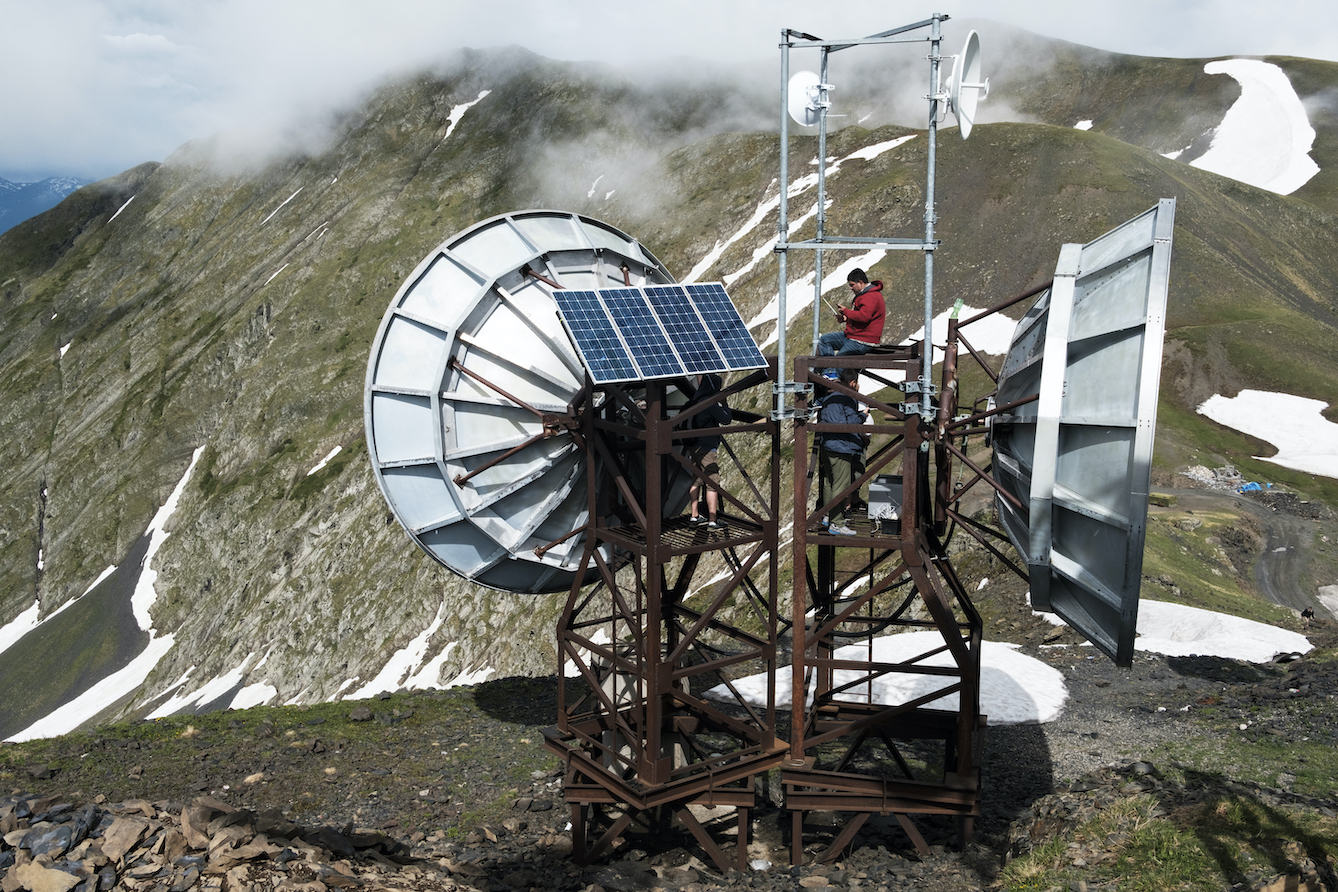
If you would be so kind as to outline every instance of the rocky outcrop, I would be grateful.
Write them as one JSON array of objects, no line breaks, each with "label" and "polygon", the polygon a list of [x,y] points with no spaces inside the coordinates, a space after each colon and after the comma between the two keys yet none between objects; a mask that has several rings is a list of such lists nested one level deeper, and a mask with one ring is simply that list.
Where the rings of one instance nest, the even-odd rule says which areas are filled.
[{"label": "rocky outcrop", "polygon": [[297,826],[276,809],[258,814],[204,796],[182,807],[144,801],[78,806],[58,799],[16,796],[0,799],[0,827],[4,841],[0,848],[0,888],[7,892],[105,892],[112,889],[137,890],[168,889],[235,890],[269,888],[316,890],[379,886],[414,862],[405,845],[370,829]]}]

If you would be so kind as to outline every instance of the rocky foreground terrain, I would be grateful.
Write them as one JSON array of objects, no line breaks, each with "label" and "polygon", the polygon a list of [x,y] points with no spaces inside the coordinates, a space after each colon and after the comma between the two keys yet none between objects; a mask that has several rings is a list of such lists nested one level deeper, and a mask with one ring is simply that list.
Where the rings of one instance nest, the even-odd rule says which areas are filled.
[{"label": "rocky foreground terrain", "polygon": [[[1338,847],[1338,797],[1334,789],[1338,625],[1321,622],[1307,629],[1320,648],[1304,658],[1260,666],[1214,657],[1169,658],[1139,653],[1131,670],[1120,670],[1085,647],[1023,647],[1064,673],[1071,698],[1062,718],[1050,724],[991,728],[985,758],[986,795],[975,841],[963,850],[954,845],[951,825],[920,819],[932,853],[919,858],[892,818],[873,818],[837,862],[813,863],[834,828],[815,818],[806,825],[809,864],[790,868],[777,778],[764,778],[749,851],[750,870],[721,875],[679,828],[629,831],[613,854],[587,867],[573,864],[558,761],[541,748],[539,730],[555,717],[556,679],[508,679],[442,692],[397,693],[377,700],[227,712],[114,726],[57,739],[0,746],[0,891],[240,890],[361,888],[501,890],[927,889],[1334,889]],[[700,816],[731,851],[735,815],[722,808]]]}]

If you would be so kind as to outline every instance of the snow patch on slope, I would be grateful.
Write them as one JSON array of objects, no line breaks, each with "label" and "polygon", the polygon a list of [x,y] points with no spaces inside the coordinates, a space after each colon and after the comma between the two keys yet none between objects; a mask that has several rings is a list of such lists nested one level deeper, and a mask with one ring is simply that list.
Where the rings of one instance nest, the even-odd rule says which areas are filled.
[{"label": "snow patch on slope", "polygon": [[30,632],[39,626],[40,601],[34,600],[30,608],[22,612],[8,623],[0,628],[0,653],[2,653]]},{"label": "snow patch on slope", "polygon": [[[1187,606],[1143,599],[1140,605],[1136,649],[1171,656],[1216,656],[1260,663],[1271,662],[1278,653],[1307,652],[1312,648],[1305,636],[1258,622]],[[1062,673],[1018,651],[1016,645],[986,641],[981,648],[981,711],[989,716],[991,725],[1052,722],[1060,716],[1068,696]],[[846,701],[897,705],[944,688],[948,680],[938,676],[893,673],[872,681],[872,692],[867,685],[856,687],[839,698]],[[943,646],[942,634],[925,630],[873,639],[872,662],[903,662]],[[738,680],[733,683],[748,702],[764,706],[767,694],[765,673]],[[777,708],[788,708],[793,700],[791,667],[777,668],[774,693]],[[870,660],[868,644],[854,644],[835,650],[835,659]],[[957,695],[951,694],[928,703],[929,708],[958,709]],[[953,666],[950,653],[944,652],[922,661],[925,666]],[[863,677],[860,672],[836,671],[836,686]],[[709,691],[707,696],[725,701],[731,698],[723,684]]]},{"label": "snow patch on slope", "polygon": [[[1279,653],[1308,652],[1312,647],[1305,636],[1256,621],[1194,607],[1140,598],[1136,629],[1135,650],[1171,656],[1212,656],[1258,663],[1271,662]],[[1053,613],[1032,611],[1057,626],[1067,626],[1065,622]]]},{"label": "snow patch on slope", "polygon": [[[991,725],[1049,722],[1058,718],[1069,695],[1061,673],[1042,662],[1019,652],[1017,645],[985,641],[981,645],[980,711],[988,716]],[[943,676],[891,673],[872,681],[872,702],[884,705],[902,704],[947,687],[952,680]],[[935,631],[901,633],[872,640],[874,662],[902,662],[943,647],[943,636]],[[767,692],[765,673],[736,681],[734,685],[748,702],[765,706]],[[776,669],[775,695],[777,708],[789,708],[792,702],[791,666]],[[867,644],[855,644],[836,649],[833,658],[864,661],[871,659]],[[870,693],[868,686],[859,686],[839,696],[843,702],[869,703]],[[924,704],[931,709],[957,710],[958,695],[953,693]],[[926,667],[954,666],[951,654],[945,651],[920,661]],[[834,683],[838,686],[864,676],[861,671],[837,670]],[[731,697],[723,685],[706,692],[708,697],[725,700]]]},{"label": "snow patch on slope", "polygon": [[441,142],[444,143],[451,135],[461,119],[467,111],[488,95],[492,91],[484,89],[480,91],[476,99],[470,102],[454,106],[449,114],[449,126]]},{"label": "snow patch on slope", "polygon": [[1312,648],[1308,639],[1300,634],[1255,621],[1188,606],[1144,599],[1140,601],[1135,649],[1170,656],[1215,656],[1257,663],[1270,663],[1279,653],[1306,652]]},{"label": "snow patch on slope", "polygon": [[1286,74],[1276,65],[1252,59],[1230,59],[1206,63],[1204,70],[1207,74],[1227,74],[1239,82],[1242,93],[1222,120],[1207,152],[1190,163],[1196,167],[1284,195],[1293,193],[1311,179],[1320,169],[1309,155],[1316,135],[1301,101]]},{"label": "snow patch on slope", "polygon": [[[1232,399],[1215,394],[1198,407],[1197,412],[1218,423],[1270,443],[1278,449],[1277,455],[1270,457],[1256,456],[1256,458],[1298,471],[1338,479],[1338,426],[1324,418],[1321,413],[1329,404],[1325,402],[1284,393],[1277,393],[1255,390],[1242,390]],[[1278,424],[1278,419],[1286,419],[1285,425]]]},{"label": "snow patch on slope", "polygon": [[[151,636],[148,645],[133,661],[120,670],[102,679],[77,697],[10,738],[14,742],[66,734],[95,717],[109,706],[138,690],[158,663],[174,644],[174,635],[158,635],[152,624],[150,613],[157,596],[154,586],[158,574],[152,565],[158,551],[169,536],[165,527],[178,506],[186,485],[203,451],[203,445],[195,450],[187,469],[162,508],[155,514],[147,532],[150,538],[142,569],[131,598],[131,607],[138,625]],[[99,582],[109,574],[109,570],[99,577]]]},{"label": "snow patch on slope", "polygon": [[[696,282],[713,267],[727,248],[750,233],[773,211],[779,209],[780,197],[778,190],[776,195],[766,199],[758,205],[753,214],[735,233],[722,242],[718,242],[698,263],[684,280],[684,284]],[[910,135],[864,147],[839,160],[829,162],[825,175],[830,178],[838,174],[842,165],[850,160],[870,161],[915,137]],[[787,187],[787,198],[792,199],[818,186],[818,173],[811,173],[796,179]],[[755,251],[752,262],[746,268],[751,268],[761,256],[765,256],[776,244],[776,236],[772,237]],[[805,214],[798,220],[787,221],[787,228],[791,233],[805,220],[816,214],[816,206],[809,213]],[[743,272],[723,277],[727,283],[737,279]],[[774,312],[770,319],[778,318]],[[811,163],[816,165],[816,159]]]},{"label": "snow patch on slope", "polygon": [[433,620],[426,629],[393,655],[377,676],[358,689],[344,697],[351,700],[370,698],[381,692],[392,692],[399,689],[405,681],[422,663],[432,637],[440,627],[444,619],[445,603],[442,602]]}]

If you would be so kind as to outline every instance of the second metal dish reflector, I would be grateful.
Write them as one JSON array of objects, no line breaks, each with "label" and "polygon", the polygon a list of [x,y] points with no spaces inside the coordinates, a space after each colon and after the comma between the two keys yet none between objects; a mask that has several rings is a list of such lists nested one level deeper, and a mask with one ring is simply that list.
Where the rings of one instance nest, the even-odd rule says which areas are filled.
[{"label": "second metal dish reflector", "polygon": [[1164,331],[1175,200],[1165,198],[1155,207],[1088,244],[1063,246],[1054,281],[1018,324],[1000,377],[997,404],[1007,405],[1030,396],[1038,397],[994,422],[994,476],[1024,507],[1020,510],[1003,497],[996,500],[1002,524],[1028,565],[1033,607],[1057,614],[1123,667],[1131,663],[1135,638]]}]

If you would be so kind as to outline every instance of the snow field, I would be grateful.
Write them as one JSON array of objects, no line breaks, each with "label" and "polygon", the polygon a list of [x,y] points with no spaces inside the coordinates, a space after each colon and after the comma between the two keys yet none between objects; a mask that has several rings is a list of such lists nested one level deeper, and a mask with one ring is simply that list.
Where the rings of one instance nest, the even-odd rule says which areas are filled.
[{"label": "snow field", "polygon": [[1292,194],[1319,172],[1319,167],[1309,156],[1316,135],[1303,105],[1287,76],[1277,65],[1253,59],[1231,59],[1208,62],[1203,69],[1208,74],[1227,74],[1239,82],[1242,93],[1222,120],[1206,153],[1189,163],[1193,166],[1284,195]]},{"label": "snow field", "polygon": [[[1269,443],[1279,450],[1275,456],[1255,458],[1298,471],[1338,479],[1338,425],[1325,419],[1321,413],[1329,404],[1322,401],[1288,394],[1246,389],[1229,398],[1219,394],[1211,397],[1197,408],[1197,412],[1218,423]],[[1277,419],[1287,419],[1281,426]]]}]

